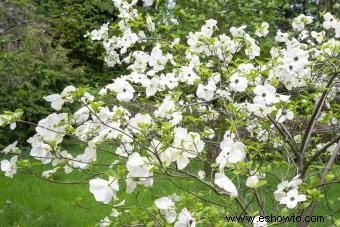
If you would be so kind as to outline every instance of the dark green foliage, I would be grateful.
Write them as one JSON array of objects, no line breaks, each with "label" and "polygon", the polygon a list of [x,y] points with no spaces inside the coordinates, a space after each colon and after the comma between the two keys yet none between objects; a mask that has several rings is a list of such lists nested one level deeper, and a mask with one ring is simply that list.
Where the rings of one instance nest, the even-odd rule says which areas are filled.
[{"label": "dark green foliage", "polygon": [[[0,18],[1,22],[0,37],[0,112],[21,108],[25,110],[24,120],[35,122],[48,114],[51,110],[48,103],[43,100],[43,96],[59,92],[66,86],[72,84],[76,86],[87,86],[96,87],[107,83],[122,71],[109,69],[103,63],[104,50],[99,42],[95,43],[84,38],[86,32],[96,28],[103,22],[114,19],[112,0],[100,1],[44,1],[22,0],[11,0],[0,3]],[[0,144],[7,144],[18,137],[24,139],[32,132],[33,127],[19,126],[23,127],[12,135],[0,128]]]},{"label": "dark green foliage", "polygon": [[[80,84],[84,82],[84,67],[72,67],[66,55],[67,51],[60,46],[52,47],[51,42],[51,38],[44,34],[45,25],[38,22],[31,23],[27,21],[21,25],[15,25],[15,21],[8,21],[9,25],[13,23],[13,28],[8,30],[1,38],[0,65],[0,112],[21,108],[25,110],[24,120],[35,122],[48,113],[50,109],[47,103],[43,100],[43,96],[62,90],[65,85],[70,84]],[[31,130],[29,127],[23,127],[16,135],[12,135],[1,128],[0,135],[0,144],[5,144],[17,138],[11,138],[19,136],[27,137],[27,132]],[[2,17],[4,12],[2,11]]]},{"label": "dark green foliage", "polygon": [[70,50],[68,54],[70,60],[73,64],[89,66],[97,70],[103,70],[104,65],[102,59],[102,55],[104,54],[104,50],[100,42],[96,43],[92,42],[83,36],[88,32],[99,27],[104,23],[114,20],[114,7],[111,0],[96,1],[88,0],[64,0],[58,1],[50,0],[37,1],[37,7],[40,15],[50,26],[48,32],[53,38],[54,44],[60,44],[65,48]]}]

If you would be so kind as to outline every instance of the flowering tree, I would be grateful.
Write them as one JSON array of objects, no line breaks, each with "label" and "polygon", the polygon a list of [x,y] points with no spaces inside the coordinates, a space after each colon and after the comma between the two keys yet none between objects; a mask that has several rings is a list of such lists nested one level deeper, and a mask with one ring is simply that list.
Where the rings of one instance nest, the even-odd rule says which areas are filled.
[{"label": "flowering tree", "polygon": [[[53,169],[44,171],[41,177],[32,171],[32,160],[13,143],[2,150],[1,170],[10,178],[19,170],[55,182],[53,174],[63,169],[67,174],[77,171],[85,172],[90,176],[71,183],[88,181],[90,190],[96,201],[112,207],[112,213],[101,221],[101,226],[136,224],[163,226],[170,223],[176,226],[195,226],[195,224],[219,226],[225,226],[225,215],[244,215],[289,214],[312,215],[319,199],[328,194],[322,188],[336,184],[331,169],[339,151],[339,78],[339,51],[340,21],[329,13],[324,14],[322,28],[309,16],[301,15],[294,19],[291,32],[276,31],[275,45],[270,52],[271,58],[260,58],[260,43],[269,32],[269,25],[265,22],[259,25],[254,33],[247,33],[247,26],[231,27],[229,31],[219,31],[214,20],[207,20],[199,31],[189,33],[186,40],[181,40],[176,36],[177,20],[172,19],[164,24],[154,24],[151,14],[143,15],[137,11],[136,1],[115,0],[114,5],[119,11],[119,20],[115,23],[106,23],[99,29],[87,34],[90,39],[102,41],[107,53],[106,62],[111,68],[118,64],[126,65],[130,73],[117,78],[97,92],[68,85],[61,94],[53,94],[44,98],[55,111],[36,124],[36,134],[27,140],[31,145],[30,156],[43,164],[53,165]],[[23,114],[22,110],[0,114],[0,125],[14,130],[16,123],[34,124],[20,119]],[[125,198],[145,191],[153,200],[152,204],[139,204],[138,199],[125,202]],[[67,149],[65,141],[78,141],[84,149],[81,154]],[[151,189],[161,183],[167,194],[162,194]],[[267,222],[256,218],[253,226],[264,226]],[[145,7],[151,6],[154,1],[144,0]],[[74,109],[73,114],[61,111],[67,108]],[[98,157],[106,153],[104,162]],[[302,221],[301,226],[308,225]]]}]

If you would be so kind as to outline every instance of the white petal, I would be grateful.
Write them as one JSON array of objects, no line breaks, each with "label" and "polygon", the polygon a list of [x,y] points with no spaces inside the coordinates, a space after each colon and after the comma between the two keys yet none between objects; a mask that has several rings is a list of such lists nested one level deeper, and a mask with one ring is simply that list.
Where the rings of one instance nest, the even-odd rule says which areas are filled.
[{"label": "white petal", "polygon": [[229,178],[222,173],[216,173],[215,175],[215,179],[214,181],[216,185],[223,189],[232,197],[237,197],[238,195],[238,193],[236,187]]}]

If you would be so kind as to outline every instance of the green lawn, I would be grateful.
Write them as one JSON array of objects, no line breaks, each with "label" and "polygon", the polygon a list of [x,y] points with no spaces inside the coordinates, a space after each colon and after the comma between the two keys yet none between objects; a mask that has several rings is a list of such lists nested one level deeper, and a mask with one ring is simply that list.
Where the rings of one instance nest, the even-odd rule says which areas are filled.
[{"label": "green lawn", "polygon": [[[88,184],[76,185],[61,185],[40,180],[32,176],[28,176],[24,174],[18,174],[12,179],[7,178],[0,176],[0,226],[12,226],[94,226],[94,224],[109,212],[109,209],[95,202],[88,188]],[[77,198],[82,198],[87,207],[96,207],[89,209],[77,207],[73,202]]]}]

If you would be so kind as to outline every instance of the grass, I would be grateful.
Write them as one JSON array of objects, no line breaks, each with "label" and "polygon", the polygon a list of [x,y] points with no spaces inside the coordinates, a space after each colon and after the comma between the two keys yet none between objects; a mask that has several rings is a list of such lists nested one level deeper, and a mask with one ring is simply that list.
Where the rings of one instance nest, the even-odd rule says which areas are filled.
[{"label": "grass", "polygon": [[[46,182],[31,176],[23,174],[17,174],[13,180],[2,176],[0,178],[0,226],[37,226],[94,226],[96,222],[102,218],[104,214],[110,212],[106,207],[98,205],[94,200],[88,189],[88,184],[78,185],[62,185]],[[90,210],[78,207],[72,202],[78,198],[83,198],[84,203],[90,206],[97,206]]]}]

